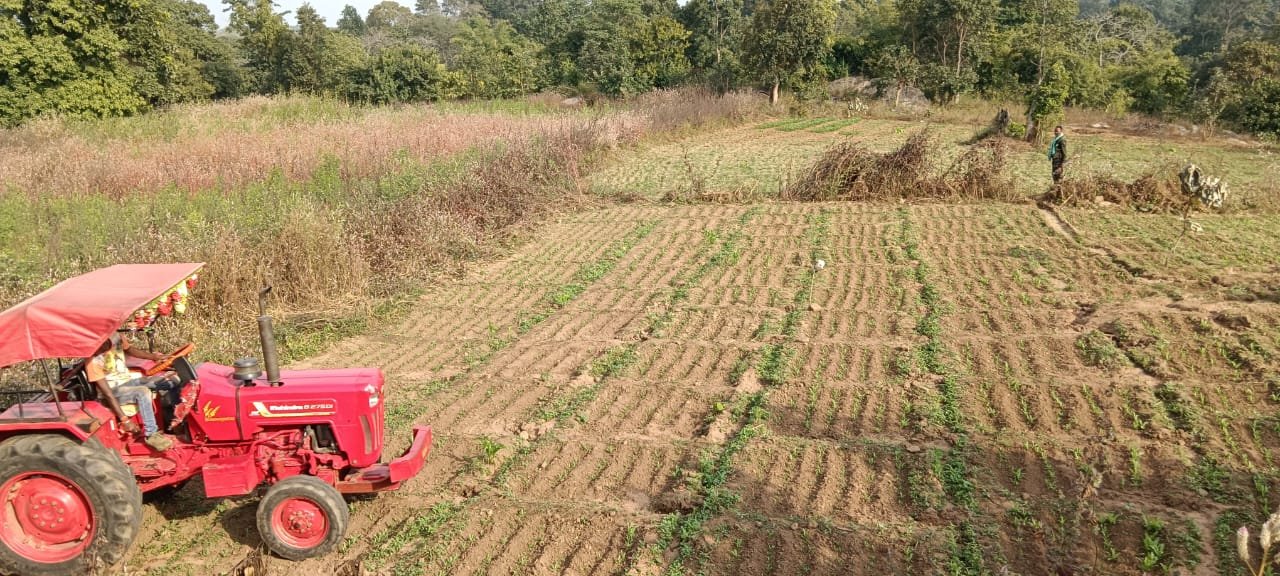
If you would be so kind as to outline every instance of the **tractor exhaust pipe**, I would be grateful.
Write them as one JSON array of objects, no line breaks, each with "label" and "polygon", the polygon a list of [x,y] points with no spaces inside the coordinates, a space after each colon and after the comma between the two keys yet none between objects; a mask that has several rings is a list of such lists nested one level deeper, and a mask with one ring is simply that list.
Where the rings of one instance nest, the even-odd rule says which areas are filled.
[{"label": "tractor exhaust pipe", "polygon": [[267,313],[267,299],[272,287],[268,285],[259,292],[259,315],[257,319],[263,353],[263,358],[266,368],[268,381],[271,386],[277,386],[281,384],[279,368],[279,362],[274,335],[272,319]]}]

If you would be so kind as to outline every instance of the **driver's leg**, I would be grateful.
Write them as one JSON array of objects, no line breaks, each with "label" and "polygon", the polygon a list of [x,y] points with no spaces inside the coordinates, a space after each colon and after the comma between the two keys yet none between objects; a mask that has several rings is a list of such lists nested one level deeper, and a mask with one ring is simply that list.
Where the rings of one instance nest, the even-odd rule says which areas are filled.
[{"label": "driver's leg", "polygon": [[125,404],[135,404],[143,424],[144,436],[148,437],[156,433],[158,429],[151,400],[151,391],[144,386],[128,385],[122,385],[115,388],[113,392],[118,402]]},{"label": "driver's leg", "polygon": [[167,450],[173,446],[173,440],[165,435],[159,432],[155,416],[150,389],[144,386],[134,385],[137,380],[116,388],[114,393],[119,401],[136,403],[143,426],[145,436],[144,441],[149,447],[162,452]]}]

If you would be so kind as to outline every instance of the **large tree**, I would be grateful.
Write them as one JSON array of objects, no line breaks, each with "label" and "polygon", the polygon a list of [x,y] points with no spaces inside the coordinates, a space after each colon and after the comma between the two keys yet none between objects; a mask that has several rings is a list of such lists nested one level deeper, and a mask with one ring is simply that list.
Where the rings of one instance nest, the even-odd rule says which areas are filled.
[{"label": "large tree", "polygon": [[365,56],[363,46],[359,40],[348,35],[336,32],[327,27],[322,17],[308,4],[303,4],[296,12],[297,27],[296,40],[291,44],[287,59],[287,72],[290,85],[293,89],[316,94],[330,94],[339,92],[349,73],[361,65]]},{"label": "large tree", "polygon": [[835,12],[831,0],[757,0],[749,26],[744,36],[742,49],[746,66],[760,80],[770,87],[770,103],[777,104],[780,87],[784,82],[791,82],[814,73],[831,45],[835,18]]},{"label": "large tree", "polygon": [[134,72],[136,90],[152,106],[164,105],[208,98],[215,92],[215,88],[202,73],[202,64],[199,53],[207,53],[216,28],[211,28],[212,17],[205,6],[193,0],[152,0],[129,3],[128,9],[118,9],[108,13],[126,46],[124,57]]},{"label": "large tree", "polygon": [[688,31],[664,9],[651,10],[656,6],[648,6],[637,0],[601,0],[593,3],[581,26],[581,44],[576,57],[576,72],[580,81],[605,93],[616,95],[631,95],[659,87],[673,86],[688,73],[688,63],[685,53]]},{"label": "large tree", "polygon": [[881,82],[880,90],[889,87],[894,88],[894,98],[893,102],[895,109],[900,103],[903,90],[919,81],[921,70],[920,64],[914,55],[904,46],[894,46],[880,52],[877,58],[872,64],[870,69],[875,73]]},{"label": "large tree", "polygon": [[345,94],[348,99],[375,104],[433,101],[441,99],[444,95],[444,87],[447,77],[447,71],[438,54],[417,44],[400,42],[389,45],[379,50],[362,66],[350,72]]},{"label": "large tree", "polygon": [[741,73],[741,50],[742,38],[747,22],[743,0],[690,0],[681,11],[681,21],[690,32],[688,57],[693,69],[698,71],[698,78],[721,93],[737,87]]},{"label": "large tree", "polygon": [[[989,37],[995,27],[1000,8],[998,0],[901,0],[897,5],[906,35],[906,41],[910,42],[915,53],[923,61],[934,63],[959,75],[972,66],[972,56]],[[1047,1],[1075,1],[1071,0],[1042,0]]]},{"label": "large tree", "polygon": [[1214,52],[1224,55],[1235,41],[1249,37],[1272,23],[1271,19],[1276,15],[1277,4],[1276,0],[1193,0],[1189,25],[1184,32],[1189,38],[1184,47],[1189,54],[1198,55]]},{"label": "large tree", "polygon": [[293,33],[284,21],[284,13],[276,12],[274,2],[270,0],[225,0],[231,9],[230,30],[237,35],[240,47],[245,56],[251,82],[257,92],[268,94],[287,91],[290,87],[287,57],[295,39]]},{"label": "large tree", "polygon": [[126,58],[131,48],[123,37],[113,13],[133,11],[135,2],[125,0],[4,0],[0,5],[0,124],[12,125],[39,114],[57,113],[75,116],[101,116],[133,113],[146,107],[146,98],[136,89],[137,73]]},{"label": "large tree", "polygon": [[471,18],[460,27],[456,36],[452,39],[456,52],[450,64],[457,76],[460,96],[470,98],[509,98],[532,92],[538,88],[538,74],[541,68],[541,47],[518,33],[506,22],[500,20],[492,24],[482,18]]},{"label": "large tree", "polygon": [[[1022,62],[1023,79],[1032,84],[1027,93],[1027,139],[1038,139],[1038,123],[1060,112],[1046,113],[1047,108],[1055,107],[1060,110],[1064,99],[1071,97],[1070,89],[1090,85],[1086,79],[1092,76],[1087,72],[1096,72],[1097,68],[1081,70],[1078,66],[1073,76],[1067,65],[1075,57],[1078,4],[1075,0],[1013,0],[1008,8],[1006,24],[1012,26],[1013,58]],[[1055,71],[1053,82],[1046,86],[1046,77],[1051,69]],[[1060,95],[1064,89],[1069,91],[1066,95]]]},{"label": "large tree", "polygon": [[1222,65],[1214,71],[1208,88],[1201,98],[1201,113],[1212,125],[1221,119],[1238,127],[1258,133],[1280,137],[1280,45],[1260,40],[1252,40],[1237,43],[1224,55]]},{"label": "large tree", "polygon": [[1133,4],[1124,4],[1086,21],[1088,46],[1095,52],[1097,66],[1108,71],[1116,91],[1123,91],[1132,102],[1132,108],[1150,114],[1158,114],[1182,105],[1187,92],[1190,70],[1173,52],[1178,39],[1160,24],[1149,10]]},{"label": "large tree", "polygon": [[337,22],[337,30],[341,32],[356,36],[361,36],[365,34],[366,28],[364,20],[355,7],[348,4],[344,6]]},{"label": "large tree", "polygon": [[369,32],[386,32],[396,28],[407,27],[413,18],[414,14],[409,8],[391,0],[385,0],[370,8],[365,19],[365,25]]}]

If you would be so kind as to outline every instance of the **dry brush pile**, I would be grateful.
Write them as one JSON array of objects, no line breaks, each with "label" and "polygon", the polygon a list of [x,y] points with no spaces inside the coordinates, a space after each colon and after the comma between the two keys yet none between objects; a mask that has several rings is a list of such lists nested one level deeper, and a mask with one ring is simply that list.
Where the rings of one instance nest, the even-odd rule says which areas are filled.
[{"label": "dry brush pile", "polygon": [[1148,212],[1179,212],[1186,203],[1186,197],[1182,194],[1177,176],[1177,166],[1163,166],[1147,172],[1131,182],[1126,182],[1112,176],[1096,175],[1064,180],[1061,184],[1052,188],[1042,199],[1052,204],[1064,206],[1096,206],[1099,199],[1105,202]]},{"label": "dry brush pile", "polygon": [[1008,151],[1006,142],[996,139],[984,140],[968,148],[947,167],[938,166],[939,149],[936,138],[925,129],[913,135],[899,149],[883,154],[875,153],[852,141],[840,142],[829,149],[808,169],[782,191],[782,199],[800,201],[919,199],[1018,201],[1020,197],[1006,168]]}]

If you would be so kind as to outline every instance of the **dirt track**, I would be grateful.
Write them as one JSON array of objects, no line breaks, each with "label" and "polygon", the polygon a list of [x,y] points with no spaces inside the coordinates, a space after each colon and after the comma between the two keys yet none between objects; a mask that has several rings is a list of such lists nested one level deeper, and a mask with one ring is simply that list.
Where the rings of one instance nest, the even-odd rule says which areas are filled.
[{"label": "dirt track", "polygon": [[[412,423],[433,425],[437,442],[422,475],[399,492],[354,503],[348,542],[330,558],[296,564],[257,558],[252,501],[204,502],[198,485],[147,508],[147,526],[122,574],[228,573],[262,562],[268,574],[657,574],[677,562],[687,570],[719,574],[869,574],[1000,573],[1140,574],[1145,531],[1167,546],[1159,561],[1195,574],[1218,573],[1217,534],[1276,506],[1275,372],[1280,348],[1280,306],[1258,284],[1277,277],[1266,261],[1279,248],[1267,222],[1222,231],[1187,247],[1167,266],[1139,275],[1089,246],[1112,239],[1116,223],[1085,212],[1064,215],[1082,232],[1080,243],[1056,233],[1032,206],[768,205],[753,207],[624,207],[585,214],[552,224],[520,251],[453,284],[435,287],[402,322],[337,346],[308,366],[380,365],[388,374],[390,453],[404,449]],[[672,537],[663,523],[692,516],[701,498],[682,488],[737,439],[745,439],[722,486],[741,499],[737,506],[711,517],[697,534]],[[1124,240],[1115,257],[1141,263],[1160,258],[1165,224],[1131,218],[1124,224],[1152,231],[1155,241]],[[743,407],[756,397],[767,416],[754,424]],[[1112,348],[1080,344],[1094,329]],[[1094,361],[1114,348],[1119,357],[1110,369]]]}]

